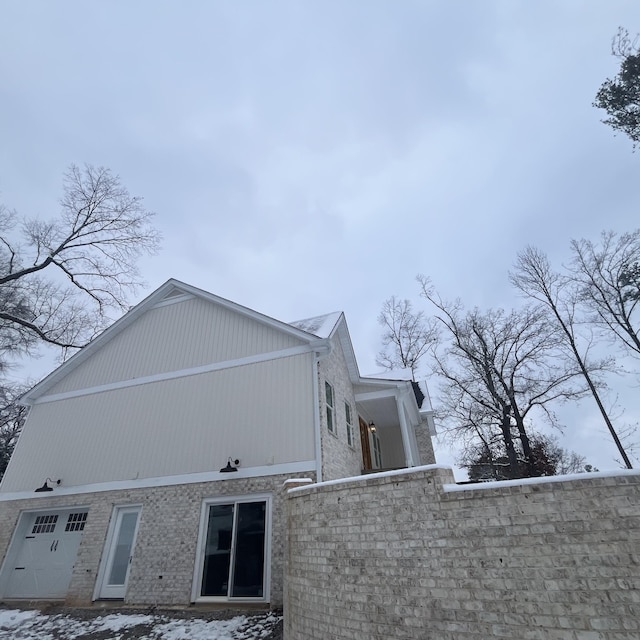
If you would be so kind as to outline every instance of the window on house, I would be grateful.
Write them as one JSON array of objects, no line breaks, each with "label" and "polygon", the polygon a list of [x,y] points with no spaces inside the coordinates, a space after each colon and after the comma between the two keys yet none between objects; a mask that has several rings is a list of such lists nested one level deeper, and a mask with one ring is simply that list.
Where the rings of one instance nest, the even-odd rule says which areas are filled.
[{"label": "window on house", "polygon": [[232,501],[207,505],[203,549],[202,573],[198,597],[213,597],[222,599],[241,598],[255,598],[262,599],[266,598],[267,516],[267,499],[256,501]]},{"label": "window on house", "polygon": [[336,432],[335,416],[334,403],[334,394],[333,387],[329,383],[325,381],[325,398],[326,406],[327,426],[329,431],[335,434]]},{"label": "window on house", "polygon": [[65,532],[76,531],[83,531],[86,523],[87,516],[87,512],[82,512],[78,513],[73,513],[69,514],[65,528]]},{"label": "window on house", "polygon": [[34,525],[31,534],[45,533],[50,533],[55,531],[58,515],[41,515],[35,517]]},{"label": "window on house", "polygon": [[354,442],[353,429],[351,414],[351,408],[349,404],[345,402],[345,413],[346,423],[347,441],[349,446],[353,446]]},{"label": "window on house", "polygon": [[380,440],[376,432],[372,432],[372,437],[374,457],[375,466],[379,469],[382,468],[382,460]]}]

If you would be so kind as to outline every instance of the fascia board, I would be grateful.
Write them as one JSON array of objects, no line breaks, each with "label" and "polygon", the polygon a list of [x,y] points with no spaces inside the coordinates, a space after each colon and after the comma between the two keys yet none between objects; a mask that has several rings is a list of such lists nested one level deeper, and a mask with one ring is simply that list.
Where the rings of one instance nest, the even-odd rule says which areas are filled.
[{"label": "fascia board", "polygon": [[346,360],[351,382],[356,384],[360,379],[360,374],[347,323],[343,311],[340,316],[329,336],[329,339],[333,339],[336,335],[342,349]]},{"label": "fascia board", "polygon": [[191,293],[196,296],[214,303],[266,325],[297,338],[306,343],[310,343],[318,341],[318,337],[296,328],[286,323],[216,295],[176,280],[172,280],[174,286]]}]

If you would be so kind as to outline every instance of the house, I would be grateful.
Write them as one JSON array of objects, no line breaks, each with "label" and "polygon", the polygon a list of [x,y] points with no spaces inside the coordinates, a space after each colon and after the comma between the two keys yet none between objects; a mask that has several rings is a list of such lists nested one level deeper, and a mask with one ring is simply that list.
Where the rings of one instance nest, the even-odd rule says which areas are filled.
[{"label": "house", "polygon": [[0,599],[61,600],[73,606],[118,599],[126,604],[187,606],[192,603],[254,603],[273,607],[282,605],[283,549],[285,535],[283,482],[293,479],[331,480],[385,468],[410,467],[433,462],[431,410],[421,392],[408,380],[361,377],[343,313],[336,313],[288,324],[180,282],[171,279],[28,392],[23,399],[31,410],[0,487]]}]

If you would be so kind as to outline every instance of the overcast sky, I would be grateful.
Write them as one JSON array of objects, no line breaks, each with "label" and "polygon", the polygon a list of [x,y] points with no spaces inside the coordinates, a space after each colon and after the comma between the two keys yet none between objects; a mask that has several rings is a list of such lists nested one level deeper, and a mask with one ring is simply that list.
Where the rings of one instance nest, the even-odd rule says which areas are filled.
[{"label": "overcast sky", "polygon": [[[172,276],[287,322],[335,310],[345,311],[362,373],[374,372],[381,331],[376,319],[383,301],[394,293],[422,308],[414,276],[428,274],[444,298],[461,297],[467,305],[510,307],[519,304],[506,276],[518,250],[531,243],[545,250],[558,263],[566,258],[570,238],[596,238],[602,229],[629,230],[638,227],[638,158],[625,136],[615,137],[592,104],[598,86],[618,69],[609,47],[619,25],[640,32],[639,0],[482,0],[201,1],[119,0],[102,1],[0,0],[0,200],[24,214],[55,217],[63,172],[70,163],[104,165],[115,171],[133,194],[143,196],[164,235],[163,253],[142,263],[147,286],[138,300]],[[615,452],[587,401],[563,441],[603,469],[613,466]],[[638,393],[622,380],[620,393]]]}]

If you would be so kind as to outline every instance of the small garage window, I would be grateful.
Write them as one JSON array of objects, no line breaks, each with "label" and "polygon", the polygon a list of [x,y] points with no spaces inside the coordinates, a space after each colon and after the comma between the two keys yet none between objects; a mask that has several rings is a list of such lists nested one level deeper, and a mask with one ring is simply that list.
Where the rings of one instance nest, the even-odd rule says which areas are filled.
[{"label": "small garage window", "polygon": [[49,533],[54,532],[57,523],[58,515],[40,515],[35,518],[34,525],[31,534],[45,533]]},{"label": "small garage window", "polygon": [[73,513],[69,514],[67,522],[65,528],[65,532],[83,531],[84,529],[87,517],[87,512],[82,512],[78,513]]}]

